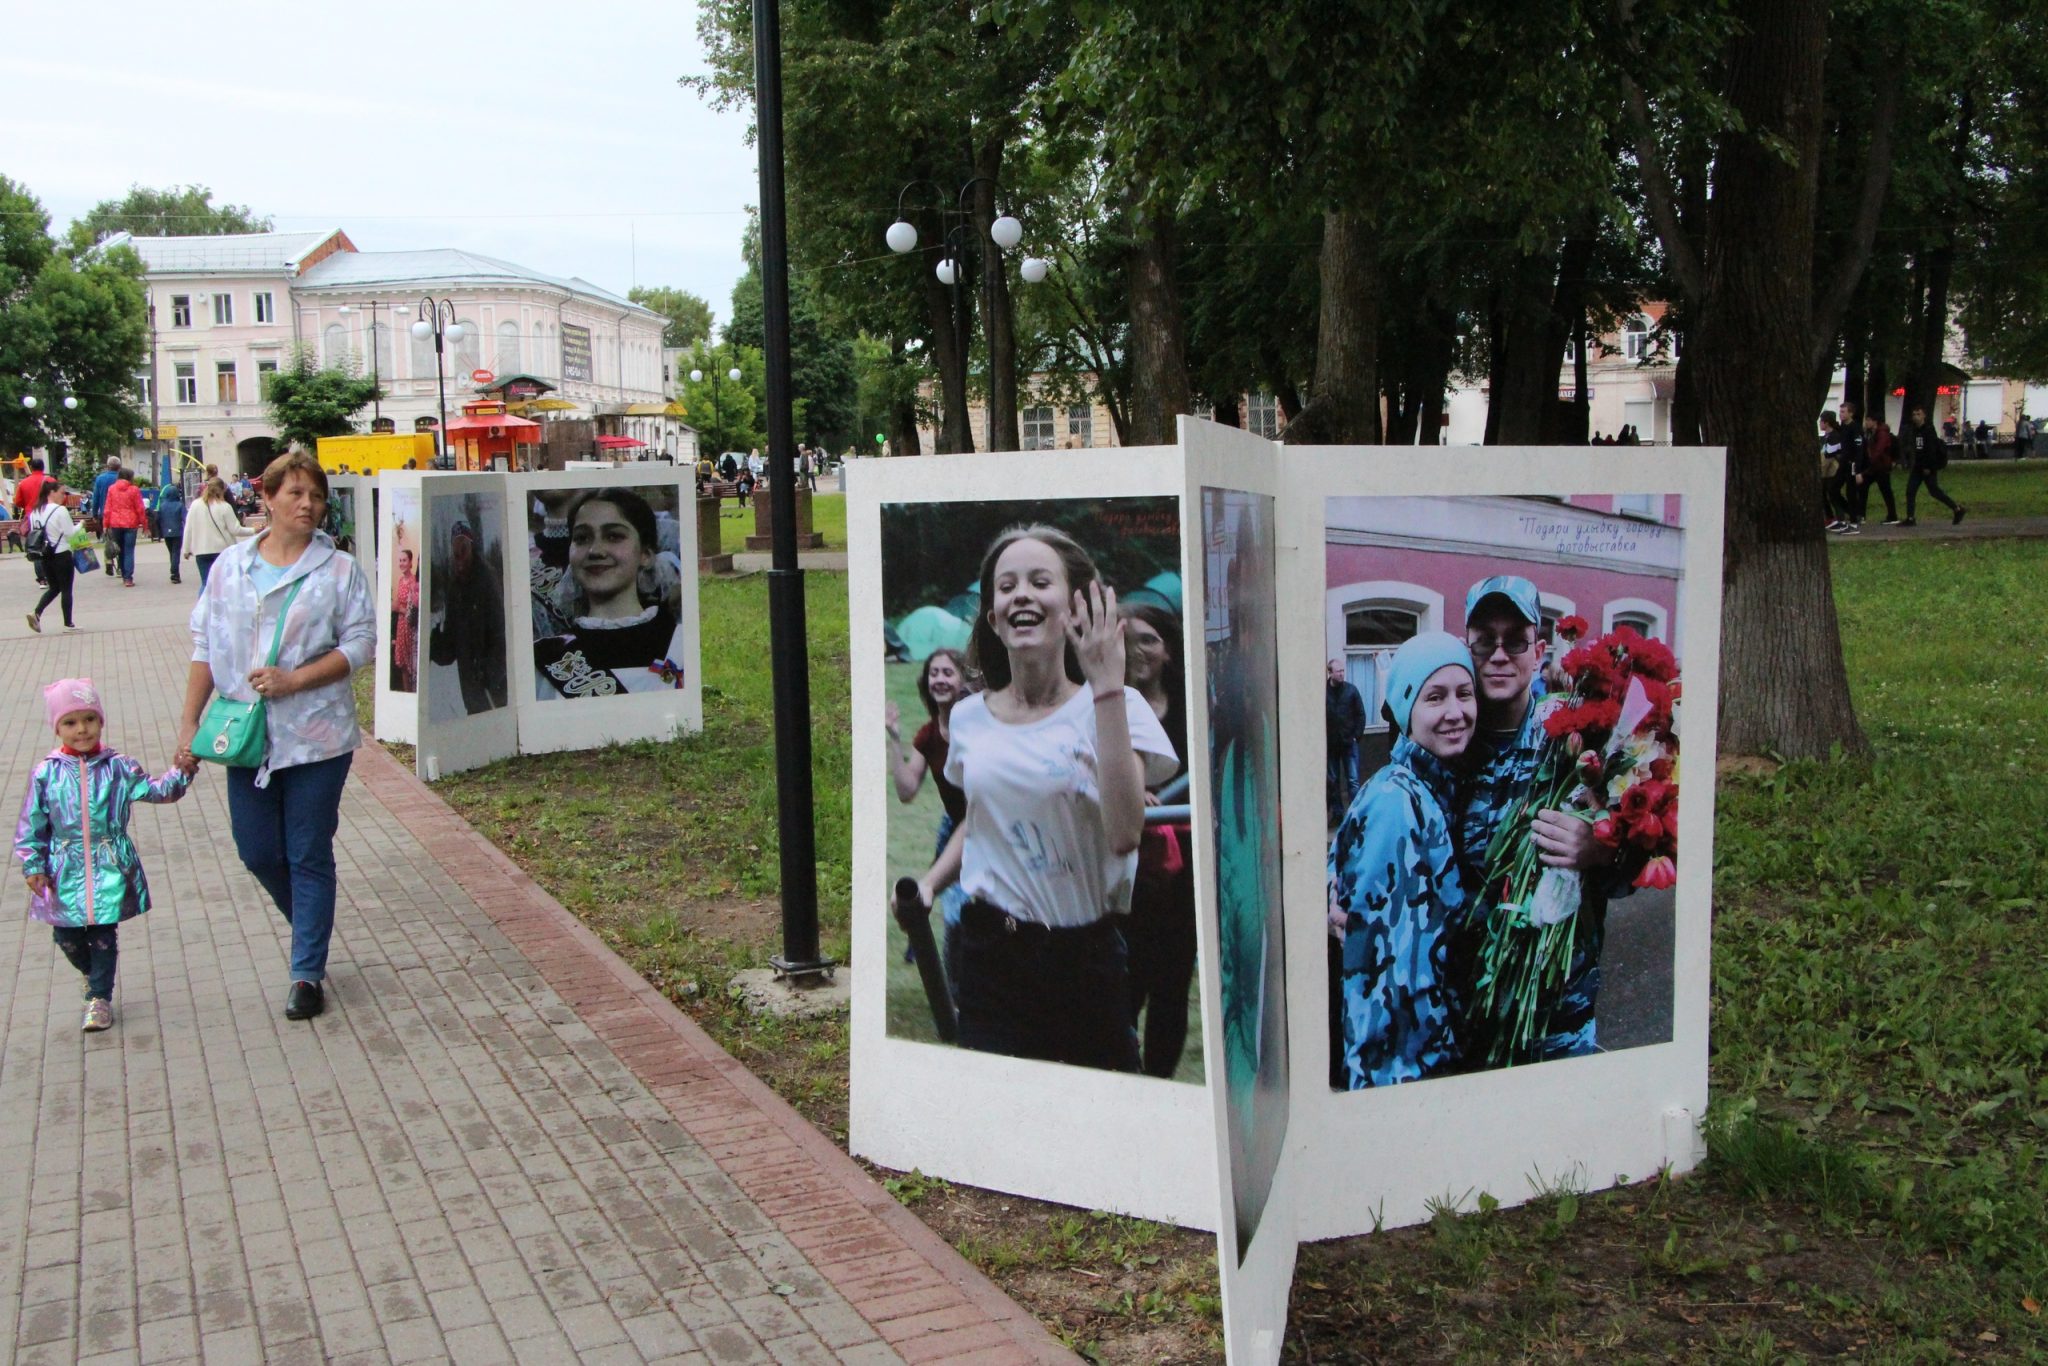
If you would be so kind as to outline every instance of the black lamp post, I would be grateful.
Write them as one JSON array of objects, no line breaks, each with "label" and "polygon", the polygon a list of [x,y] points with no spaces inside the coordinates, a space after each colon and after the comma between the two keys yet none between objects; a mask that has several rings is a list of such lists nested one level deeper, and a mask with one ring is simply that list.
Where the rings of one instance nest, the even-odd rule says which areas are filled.
[{"label": "black lamp post", "polygon": [[457,319],[453,302],[446,299],[437,300],[430,296],[423,296],[419,306],[417,319],[411,326],[412,335],[421,341],[431,337],[434,341],[439,399],[439,416],[437,468],[451,468],[446,438],[447,421],[445,383],[444,340],[459,344],[468,334],[468,328]]},{"label": "black lamp post", "polygon": [[[709,374],[713,389],[713,424],[718,428],[721,441],[727,436],[722,427],[719,379],[719,372],[714,368]],[[735,365],[724,371],[725,378],[736,383],[742,379],[742,371]],[[694,368],[688,373],[692,383],[702,383],[706,377],[707,372],[701,368]]]},{"label": "black lamp post", "polygon": [[[373,381],[376,390],[373,394],[373,429],[376,422],[381,421],[381,388],[378,311],[382,306],[380,300],[372,300],[366,306],[370,312],[369,337],[369,348],[372,361]],[[345,317],[352,313],[352,306],[344,304],[337,311]]]}]

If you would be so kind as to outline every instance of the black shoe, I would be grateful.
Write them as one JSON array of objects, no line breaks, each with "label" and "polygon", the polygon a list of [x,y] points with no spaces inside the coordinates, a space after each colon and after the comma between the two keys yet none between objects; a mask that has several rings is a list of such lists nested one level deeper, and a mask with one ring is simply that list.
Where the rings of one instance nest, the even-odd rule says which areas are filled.
[{"label": "black shoe", "polygon": [[296,1021],[311,1019],[321,1014],[324,1009],[324,993],[320,983],[295,980],[291,985],[284,1011],[285,1019]]},{"label": "black shoe", "polygon": [[1963,520],[1967,510],[1961,506],[1957,506],[1954,511],[1952,519],[1952,525],[1959,525]]},{"label": "black shoe", "polygon": [[169,581],[173,584],[181,584],[182,580],[179,576],[173,575]]}]

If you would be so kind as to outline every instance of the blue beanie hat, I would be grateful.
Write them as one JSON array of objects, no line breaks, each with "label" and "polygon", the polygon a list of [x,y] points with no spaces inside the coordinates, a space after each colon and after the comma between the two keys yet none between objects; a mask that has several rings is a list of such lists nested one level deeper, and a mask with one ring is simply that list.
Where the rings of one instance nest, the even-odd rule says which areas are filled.
[{"label": "blue beanie hat", "polygon": [[1401,645],[1392,656],[1383,711],[1401,735],[1406,735],[1413,704],[1427,680],[1443,667],[1455,665],[1471,676],[1473,667],[1470,649],[1465,642],[1446,632],[1422,632]]}]

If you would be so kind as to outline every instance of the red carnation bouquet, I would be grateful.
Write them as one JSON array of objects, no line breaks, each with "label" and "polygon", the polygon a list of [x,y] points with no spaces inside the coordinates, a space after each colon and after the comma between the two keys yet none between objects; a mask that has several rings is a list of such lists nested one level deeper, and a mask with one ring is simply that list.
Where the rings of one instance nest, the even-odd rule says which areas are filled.
[{"label": "red carnation bouquet", "polygon": [[1674,726],[1682,688],[1675,658],[1668,648],[1628,627],[1580,644],[1590,629],[1586,620],[1572,615],[1558,622],[1557,634],[1571,645],[1560,664],[1570,683],[1566,695],[1538,704],[1546,737],[1529,790],[1509,809],[1490,841],[1474,913],[1478,914],[1475,985],[1467,1009],[1467,1056],[1492,1068],[1535,1061],[1571,966],[1582,884],[1578,871],[1543,866],[1531,833],[1538,812],[1565,811],[1591,824],[1595,838],[1616,852],[1618,867],[1639,866],[1635,886],[1668,887],[1675,883],[1678,805],[1678,740]]}]

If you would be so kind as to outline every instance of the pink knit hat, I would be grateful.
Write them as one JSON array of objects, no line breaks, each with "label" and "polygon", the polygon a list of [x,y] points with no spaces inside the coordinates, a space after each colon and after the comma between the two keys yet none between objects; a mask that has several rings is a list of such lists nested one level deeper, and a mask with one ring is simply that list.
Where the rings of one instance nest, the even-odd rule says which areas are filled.
[{"label": "pink knit hat", "polygon": [[49,722],[53,732],[61,718],[73,712],[87,711],[98,715],[104,725],[105,718],[104,707],[96,687],[88,677],[61,679],[45,688],[44,692]]}]

